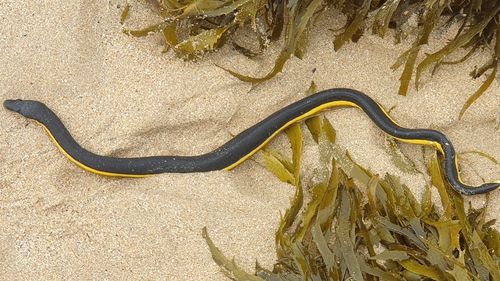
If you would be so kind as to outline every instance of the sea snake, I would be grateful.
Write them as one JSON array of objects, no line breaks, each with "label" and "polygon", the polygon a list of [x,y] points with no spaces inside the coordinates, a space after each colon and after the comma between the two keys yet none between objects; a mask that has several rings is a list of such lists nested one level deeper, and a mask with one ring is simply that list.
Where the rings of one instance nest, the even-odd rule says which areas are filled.
[{"label": "sea snake", "polygon": [[81,147],[74,139],[55,113],[41,102],[29,100],[4,100],[4,107],[36,121],[44,127],[49,136],[62,153],[70,160],[80,167],[90,172],[107,176],[130,177],[143,177],[149,175],[161,173],[179,173],[204,172],[218,170],[229,170],[235,167],[253,155],[279,133],[292,124],[313,116],[324,110],[339,106],[355,107],[363,110],[375,124],[387,134],[404,142],[432,146],[436,148],[444,157],[442,164],[447,181],[458,192],[465,195],[471,195],[489,192],[500,186],[500,182],[486,183],[476,187],[468,186],[461,181],[454,148],[446,136],[439,131],[428,129],[410,129],[399,126],[380,105],[364,93],[350,89],[338,88],[323,91],[316,93],[287,106],[242,132],[218,148],[208,153],[195,156],[158,156],[127,158],[120,158],[97,155]]}]

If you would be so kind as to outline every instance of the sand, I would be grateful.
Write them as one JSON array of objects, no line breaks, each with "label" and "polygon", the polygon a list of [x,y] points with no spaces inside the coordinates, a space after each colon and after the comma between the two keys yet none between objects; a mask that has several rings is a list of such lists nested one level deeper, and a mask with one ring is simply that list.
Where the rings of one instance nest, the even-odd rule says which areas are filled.
[{"label": "sand", "polygon": [[[13,98],[36,99],[46,103],[58,113],[74,136],[87,148],[98,153],[119,156],[170,154],[192,155],[212,150],[239,132],[283,106],[301,98],[313,79],[320,89],[348,87],[364,91],[387,108],[395,107],[390,114],[402,125],[410,127],[432,127],[446,132],[458,151],[480,150],[500,159],[500,134],[494,123],[500,106],[499,85],[496,80],[488,92],[458,121],[458,112],[470,93],[477,89],[483,79],[472,80],[467,72],[488,59],[487,53],[477,54],[462,66],[441,67],[433,78],[426,74],[418,92],[412,87],[408,97],[397,96],[399,73],[389,69],[396,55],[409,47],[409,42],[394,46],[391,38],[383,39],[369,35],[335,53],[332,46],[332,33],[327,29],[342,25],[333,12],[318,20],[308,52],[303,60],[290,59],[284,72],[272,80],[255,87],[237,80],[214,65],[218,64],[249,74],[264,74],[279,51],[279,46],[273,44],[263,57],[251,61],[228,46],[196,62],[184,62],[171,53],[161,54],[160,39],[154,36],[138,39],[125,36],[118,21],[121,1],[30,1],[3,1],[0,5],[0,99]],[[256,259],[266,268],[274,262],[274,230],[294,191],[290,186],[280,182],[254,160],[249,160],[233,171],[196,174],[165,174],[144,179],[120,179],[100,177],[80,170],[60,154],[38,125],[2,108],[0,115],[0,279],[7,280],[116,279],[226,280],[211,258],[201,234],[202,227],[206,226],[214,241],[225,253],[251,271]],[[357,162],[379,174],[391,173],[398,175],[418,193],[426,181],[426,176],[403,174],[391,161],[384,144],[384,136],[361,111],[353,109],[339,109],[327,113],[338,133],[338,144],[349,151]],[[474,185],[482,182],[476,171],[486,180],[499,179],[500,168],[479,157],[465,155],[463,161],[464,178]],[[401,145],[401,149],[423,169],[421,150],[419,146]],[[309,138],[306,143],[306,174],[312,172],[315,147]],[[143,7],[134,5],[132,25],[145,13]],[[446,41],[436,37],[452,35],[442,31],[430,41],[435,48]],[[490,204],[490,217],[499,219],[499,204]],[[286,148],[285,137],[280,137],[273,144],[282,149]],[[499,202],[500,193],[496,191],[490,195],[491,202]],[[484,195],[473,198],[475,204],[483,204]]]}]

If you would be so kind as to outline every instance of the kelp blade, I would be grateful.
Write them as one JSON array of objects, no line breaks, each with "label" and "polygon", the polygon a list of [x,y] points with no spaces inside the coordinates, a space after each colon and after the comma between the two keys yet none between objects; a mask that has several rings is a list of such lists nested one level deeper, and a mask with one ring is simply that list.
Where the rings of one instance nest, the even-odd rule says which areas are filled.
[{"label": "kelp blade", "polygon": [[[416,64],[415,86],[418,88],[422,73],[434,64],[434,71],[440,64],[451,64],[443,60],[449,55],[461,47],[470,48],[466,55],[455,62],[462,62],[484,46],[490,46],[496,40],[495,48],[491,48],[493,60],[497,65],[500,57],[500,25],[497,20],[500,7],[500,2],[492,0],[459,1],[451,0],[421,0],[411,1],[389,0],[335,0],[331,1],[313,0],[295,0],[291,1],[275,0],[192,0],[185,1],[171,0],[148,0],[152,10],[162,17],[162,22],[140,30],[123,29],[126,34],[140,37],[153,33],[163,32],[165,40],[164,52],[173,49],[184,59],[194,59],[225,44],[226,40],[237,29],[248,26],[257,34],[260,48],[256,53],[232,41],[232,43],[245,53],[252,56],[260,54],[270,41],[276,41],[285,28],[284,43],[272,69],[260,78],[241,74],[236,71],[221,67],[235,77],[245,82],[260,83],[272,78],[283,71],[286,62],[293,56],[303,58],[306,48],[312,22],[324,11],[332,7],[338,8],[347,18],[347,23],[334,41],[333,48],[337,50],[349,41],[356,41],[371,24],[372,31],[383,38],[390,28],[395,30],[396,37],[400,37],[402,24],[410,19],[418,21],[417,37],[412,44],[412,48],[398,58],[393,67],[405,66],[400,77],[399,95],[407,95]],[[418,57],[422,46],[428,43],[429,35],[442,24],[446,29],[454,21],[460,25],[455,37],[439,51],[429,55],[418,64]],[[490,74],[485,82],[469,99],[461,110],[460,118],[470,105],[482,95],[491,84],[493,74]],[[165,23],[169,23],[169,29],[184,30],[184,36],[173,36],[173,32],[166,32]],[[120,14],[121,24],[127,19],[130,5],[128,3]],[[484,69],[480,67],[484,71],[476,71],[479,76],[485,74]],[[449,21],[441,21],[442,16],[449,17]]]},{"label": "kelp blade", "polygon": [[234,260],[230,260],[225,257],[222,253],[215,245],[209,236],[206,228],[203,228],[202,235],[209,247],[211,253],[214,260],[220,267],[226,269],[225,274],[229,277],[235,280],[240,281],[266,281],[258,276],[248,274],[237,265]]},{"label": "kelp blade", "polygon": [[[275,236],[277,257],[273,270],[262,269],[259,265],[256,270],[259,277],[266,281],[335,280],[458,280],[498,280],[500,273],[498,266],[500,243],[500,234],[492,228],[493,222],[486,222],[481,212],[472,210],[466,215],[462,198],[453,192],[443,177],[435,150],[428,165],[432,183],[438,190],[442,209],[433,205],[430,188],[426,188],[420,201],[415,198],[408,187],[400,183],[399,179],[390,175],[379,178],[355,162],[334,143],[335,137],[334,130],[328,120],[319,118],[311,133],[318,134],[318,145],[322,154],[320,161],[321,170],[332,170],[329,177],[320,177],[320,182],[304,187],[301,181],[296,182],[296,191],[290,207],[282,217]],[[233,279],[236,273],[244,276],[234,262],[220,256],[212,242],[207,241],[216,261]],[[302,141],[298,125],[288,132],[293,147]],[[293,162],[300,158],[293,157],[294,161],[276,160],[280,163],[288,162],[286,170],[292,175],[295,168]],[[366,187],[368,200],[362,197]],[[276,158],[287,159],[283,155]],[[301,148],[294,151],[302,153]]]}]

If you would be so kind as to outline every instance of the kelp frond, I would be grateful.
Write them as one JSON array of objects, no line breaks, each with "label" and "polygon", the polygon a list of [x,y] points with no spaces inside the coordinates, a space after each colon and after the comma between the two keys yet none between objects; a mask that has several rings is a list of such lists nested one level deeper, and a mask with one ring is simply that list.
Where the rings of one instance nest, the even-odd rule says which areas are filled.
[{"label": "kelp frond", "polygon": [[[264,0],[238,0],[234,1],[220,0],[191,0],[187,1],[165,0],[163,1],[151,0],[146,2],[151,5],[151,9],[164,19],[163,20],[151,26],[137,30],[126,28],[123,29],[124,33],[132,36],[139,37],[157,33],[162,34],[165,41],[165,50],[172,48],[178,55],[184,58],[190,59],[198,57],[209,51],[213,50],[224,42],[225,35],[231,32],[235,29],[249,22],[255,23],[255,18],[257,13],[262,10],[265,4]],[[122,19],[126,18],[125,14],[128,14],[128,7],[122,13]]]},{"label": "kelp frond", "polygon": [[[471,57],[473,53],[485,47],[491,49],[492,60],[472,73],[475,79],[486,75],[486,80],[467,101],[460,112],[459,117],[482,95],[487,91],[497,74],[498,60],[500,53],[500,1],[494,0],[415,0],[411,1],[391,0],[206,0],[147,0],[147,5],[163,19],[156,24],[139,30],[123,29],[126,34],[138,37],[156,33],[162,34],[165,42],[165,51],[171,49],[184,58],[193,59],[224,44],[227,38],[239,28],[249,26],[255,33],[259,41],[260,51],[254,52],[240,44],[233,43],[235,49],[250,57],[261,54],[269,41],[277,41],[283,33],[284,40],[281,52],[275,60],[274,65],[264,76],[256,77],[242,74],[234,70],[221,67],[240,80],[253,83],[259,83],[275,77],[278,73],[282,72],[287,61],[294,56],[302,58],[306,48],[308,34],[316,16],[328,8],[336,8],[348,17],[344,27],[338,31],[333,42],[333,47],[336,51],[350,41],[356,42],[367,28],[383,38],[390,29],[396,29],[394,33],[397,38],[401,37],[403,27],[411,16],[417,17],[417,32],[411,48],[399,56],[391,68],[395,70],[403,66],[400,78],[399,95],[406,95],[413,79],[418,90],[423,73],[432,67],[432,74],[439,66],[462,62]],[[419,57],[422,46],[427,45],[431,32],[442,25],[447,26],[454,22],[460,25],[455,37],[439,50],[427,55],[419,62]],[[451,57],[460,49],[468,49],[467,54],[458,60]],[[120,19],[122,23],[127,19],[130,6],[126,5]]]},{"label": "kelp frond", "polygon": [[292,1],[292,5],[297,5],[290,7],[288,22],[286,29],[285,44],[282,50],[275,61],[274,67],[264,76],[260,78],[243,75],[231,70],[224,68],[222,68],[234,76],[239,79],[246,82],[257,83],[265,81],[270,79],[282,71],[287,60],[292,56],[297,55],[297,51],[303,49],[305,41],[301,40],[305,33],[306,29],[310,23],[314,13],[318,10],[321,5],[323,0],[313,0],[309,2],[304,1],[304,3],[297,1]]},{"label": "kelp frond", "polygon": [[[302,133],[298,124],[288,132],[292,150],[292,161],[281,155],[273,159],[283,165],[266,165],[273,174],[280,175],[277,169],[285,170],[296,190],[290,207],[282,217],[276,235],[277,260],[272,270],[262,268],[258,263],[254,274],[245,273],[234,261],[225,257],[208,236],[207,230],[203,229],[203,236],[207,241],[214,260],[232,280],[262,280],[266,281],[289,280],[382,280],[386,281],[411,280],[500,280],[500,233],[492,227],[494,221],[485,221],[485,207],[477,210],[470,208],[466,213],[463,199],[450,188],[441,173],[437,155],[433,152],[428,165],[431,181],[419,201],[408,187],[400,183],[398,178],[390,175],[380,178],[357,164],[335,145],[335,131],[328,121],[320,117],[314,117],[308,121],[308,127],[318,145],[321,163],[317,172],[323,175],[318,182],[304,186],[300,179],[300,156],[302,149]],[[431,188],[437,189],[441,202],[432,202]]]}]

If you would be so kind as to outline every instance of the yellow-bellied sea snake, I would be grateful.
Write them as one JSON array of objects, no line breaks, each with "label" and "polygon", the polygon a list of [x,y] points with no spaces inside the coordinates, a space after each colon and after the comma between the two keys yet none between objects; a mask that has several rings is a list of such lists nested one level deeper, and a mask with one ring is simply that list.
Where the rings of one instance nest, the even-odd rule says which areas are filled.
[{"label": "yellow-bellied sea snake", "polygon": [[361,108],[381,130],[399,140],[410,143],[433,146],[444,156],[443,163],[443,169],[447,180],[456,191],[465,195],[471,195],[489,192],[499,187],[500,182],[485,183],[477,187],[468,186],[461,181],[458,168],[455,151],[451,143],[445,135],[439,131],[427,129],[410,129],[404,128],[395,123],[381,106],[365,94],[355,90],[338,88],[318,92],[281,109],[258,123],[242,132],[220,147],[206,154],[195,156],[157,156],[130,158],[120,158],[97,155],[82,148],[74,139],[54,112],[41,102],[28,100],[4,100],[4,107],[28,118],[36,120],[43,126],[54,143],[67,158],[83,169],[100,175],[126,177],[143,177],[149,175],[161,173],[178,173],[203,172],[217,170],[230,170],[247,159],[259,150],[280,132],[292,124],[310,117],[326,109],[339,106],[347,106]]}]

